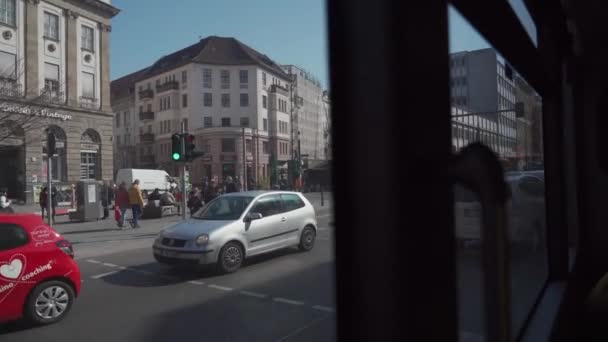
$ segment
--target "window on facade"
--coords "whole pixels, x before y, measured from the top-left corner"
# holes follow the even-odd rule
[[[210,69],[203,69],[203,87],[206,88],[212,88],[212,70]]]
[[[124,127],[129,127],[130,125],[130,116],[128,111],[125,111],[123,114],[123,119]]]
[[[264,131],[268,131],[268,120],[267,118],[263,118],[263,129]]]
[[[121,122],[121,116],[119,112],[118,114],[117,112],[115,120],[117,122],[115,123],[117,128],[120,128]]]
[[[239,72],[240,88],[247,88],[248,84],[248,70],[240,70]]]
[[[152,112],[152,104],[148,103],[150,104],[147,104],[147,112]]]
[[[222,107],[230,107],[230,94],[221,94],[221,99]]]
[[[229,70],[221,70],[221,88],[224,89],[229,89],[230,87],[230,75]]]
[[[55,40],[59,40],[59,17],[56,15],[46,12],[44,12],[44,36]]]
[[[182,83],[185,84],[187,83],[187,71],[182,71]]]
[[[262,149],[264,154],[268,154],[269,153],[268,150],[268,142],[264,141],[263,143],[262,141]]]
[[[81,179],[97,179],[97,160],[98,154],[91,152],[81,152]]]
[[[240,120],[241,127],[249,127],[249,117],[241,117]]]
[[[264,109],[268,108],[267,107],[267,97],[266,95],[262,95],[262,104]]]
[[[245,142],[246,152],[251,153],[252,151],[252,140],[250,139],[246,139]]]
[[[116,137],[116,143],[117,145],[121,145],[121,136],[119,135],[117,136]]]
[[[88,49],[86,50],[94,51],[94,29],[90,27],[82,25],[81,28],[81,45],[83,49]]]
[[[182,94],[182,107],[185,108],[188,106],[188,101],[187,94]]]
[[[16,80],[16,56],[17,55],[1,51],[0,52],[0,78],[3,79]]]
[[[267,82],[267,79],[266,74],[264,71],[262,74],[262,81],[264,86],[266,86]]]
[[[82,96],[87,98],[91,98],[91,99],[95,98],[95,77],[92,73],[82,72]]]
[[[247,107],[249,104],[249,98],[248,94],[240,94],[240,106],[243,107]]]
[[[184,130],[187,131],[188,131],[188,119],[186,118],[187,119],[183,119]]]
[[[59,66],[54,64],[49,63],[45,63],[44,68],[45,66],[44,74],[45,80],[44,87],[45,91],[52,93],[57,93],[59,90]]]
[[[204,117],[204,127],[212,127],[212,117]]]
[[[16,0],[0,0],[0,23],[12,26],[16,26]]]
[[[235,152],[235,139],[228,138],[225,138],[221,139],[222,152]]]
[[[231,125],[231,119],[229,118],[223,118],[221,119],[222,127],[230,127]]]
[[[212,94],[210,93],[204,93],[203,102],[205,107],[211,107],[212,105]]]

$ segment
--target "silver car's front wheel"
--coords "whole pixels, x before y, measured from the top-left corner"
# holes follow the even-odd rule
[[[311,226],[307,226],[302,230],[299,246],[298,246],[300,250],[305,251],[311,251],[314,246],[316,238],[316,234],[315,230]]]
[[[226,273],[230,273],[234,272],[240,268],[242,264],[243,260],[243,251],[240,245],[234,242],[228,242],[222,249],[219,256],[218,265],[221,272]]]

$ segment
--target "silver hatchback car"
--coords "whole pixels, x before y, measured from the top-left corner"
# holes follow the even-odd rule
[[[220,271],[227,273],[239,270],[244,258],[296,245],[303,251],[310,251],[314,246],[317,229],[316,214],[314,208],[306,198],[297,192],[277,191],[252,191],[226,194],[215,199],[196,213],[189,219],[162,230],[153,245],[153,255],[158,262],[169,264],[183,263],[202,264],[217,264]]]

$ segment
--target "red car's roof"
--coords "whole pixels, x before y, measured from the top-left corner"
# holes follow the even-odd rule
[[[0,222],[9,223],[13,223],[18,224],[26,228],[34,228],[39,226],[45,224],[40,215],[32,213],[16,213],[14,214],[0,214]]]

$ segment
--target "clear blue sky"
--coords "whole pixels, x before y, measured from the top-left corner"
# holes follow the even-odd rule
[[[320,79],[325,88],[328,84],[326,7],[323,0],[137,0],[113,0],[113,5],[122,10],[113,21],[111,60],[111,78],[115,79],[149,65],[162,56],[171,53],[194,43],[201,37],[212,35],[235,37],[282,64],[296,64],[308,70]],[[488,48],[488,44],[457,11],[449,7],[450,52]],[[525,27],[532,36],[537,35],[534,26],[521,0],[509,0]]]
[[[167,0],[113,0],[112,4],[122,11],[113,19],[111,42],[111,80],[150,65],[161,57],[197,42],[199,38],[211,35],[235,37],[281,64],[294,64],[302,67],[317,76],[324,86],[328,85],[327,61],[325,1],[321,0]]]

